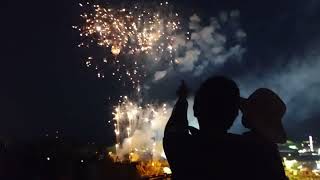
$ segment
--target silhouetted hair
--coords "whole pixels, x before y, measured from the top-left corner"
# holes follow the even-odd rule
[[[222,76],[213,76],[205,81],[200,87],[195,96],[194,103],[194,114],[198,119],[200,129],[205,128],[217,129],[225,131],[229,129],[232,125],[234,121],[238,114],[239,109],[240,95],[239,89],[236,83],[232,80]]]

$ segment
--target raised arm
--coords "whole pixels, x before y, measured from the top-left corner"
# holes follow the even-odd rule
[[[188,130],[188,125],[187,114],[188,104],[187,100],[188,90],[183,80],[177,92],[178,98],[178,99],[174,107],[170,118],[166,125],[165,130],[165,139],[167,136],[176,135],[180,135],[186,133]]]
[[[177,92],[179,97],[174,107],[170,118],[165,128],[163,143],[164,150],[171,169],[173,172],[173,176],[177,177],[184,172],[185,168],[186,149],[188,146],[189,139],[190,137],[188,129],[187,111],[188,107],[187,96],[187,90],[186,86],[183,81]]]

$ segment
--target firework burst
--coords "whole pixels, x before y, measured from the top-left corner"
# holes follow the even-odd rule
[[[178,13],[173,13],[168,10],[168,2],[161,3],[157,10],[145,8],[140,8],[138,5],[133,8],[119,8],[121,9],[103,7],[99,5],[92,5],[89,3],[79,5],[86,11],[81,16],[83,20],[83,25],[72,27],[79,31],[83,41],[77,46],[87,48],[97,45],[106,49],[107,54],[103,61],[104,64],[111,64],[115,67],[112,73],[119,81],[125,81],[124,76],[130,81],[134,88],[137,88],[146,75],[145,61],[153,60],[153,63],[163,63],[163,60],[171,64],[174,60],[174,52],[177,50],[172,47],[175,40],[175,34],[178,32],[180,23]],[[105,73],[101,64],[94,60],[95,58],[91,56],[85,60],[88,67],[93,66],[98,72],[97,74],[99,78],[103,78]]]
[[[169,112],[171,108],[168,109],[166,104],[159,105],[159,106],[148,104],[144,106],[139,106],[136,102],[132,101],[125,96],[122,101],[118,106],[116,106],[113,113],[114,117],[114,123],[117,145],[116,147],[119,154],[124,154],[129,153],[133,151],[138,152],[150,152],[153,157],[158,157],[162,156],[163,149],[162,148],[162,142],[163,132],[160,132],[163,128],[169,117]]]

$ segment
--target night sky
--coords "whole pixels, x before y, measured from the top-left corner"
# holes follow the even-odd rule
[[[110,111],[112,104],[106,100],[109,96],[114,97],[119,95],[116,82],[108,76],[103,80],[96,78],[96,74],[85,67],[81,50],[76,46],[79,41],[79,33],[70,27],[79,23],[79,13],[78,1],[13,1],[5,0],[1,5],[1,56],[0,120],[0,136],[27,140],[40,138],[47,134],[54,134],[57,129],[66,137],[70,137],[82,141],[94,141],[112,144],[113,130],[105,123],[112,117]],[[320,2],[313,0],[302,1],[294,0],[260,0],[207,0],[185,0],[172,2],[183,17],[188,17],[195,12],[204,17],[214,16],[220,11],[238,9],[241,15],[241,24],[247,35],[246,46],[247,50],[240,65],[225,70],[226,74],[241,78],[252,73],[254,81],[275,69],[280,71],[298,57],[300,64],[308,63],[309,58],[303,58],[312,56],[319,51],[320,23]],[[319,136],[320,116],[318,109],[320,102],[318,97],[313,101],[304,101],[304,96],[311,92],[316,95],[320,87],[319,76],[311,76],[312,84],[295,96],[292,101],[298,103],[301,109],[313,107],[313,111],[306,113],[305,117],[299,120],[286,119],[286,126],[289,136],[293,138],[302,138],[310,133]],[[320,62],[315,55],[311,61],[315,63]],[[297,86],[304,86],[304,82],[297,82]],[[305,103],[311,105],[306,107]]]

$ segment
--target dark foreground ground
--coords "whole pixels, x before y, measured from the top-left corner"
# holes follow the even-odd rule
[[[3,180],[70,180],[121,180],[150,179],[139,175],[134,164],[127,163],[115,163],[106,155],[108,150],[107,148],[101,145],[91,144],[61,143],[54,140],[50,141],[46,140],[35,144],[24,144],[20,143],[12,144],[1,144],[0,153],[0,179]],[[153,179],[166,179],[162,177],[150,178]]]

